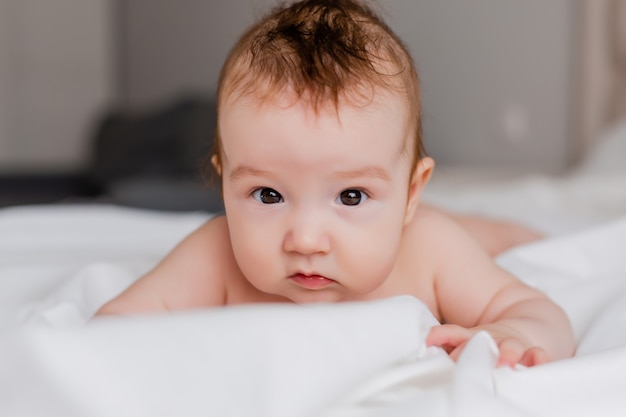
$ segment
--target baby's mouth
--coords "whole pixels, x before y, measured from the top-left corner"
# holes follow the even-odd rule
[[[336,281],[333,280],[320,275],[316,275],[314,274],[310,275],[301,273],[297,273],[290,276],[289,278],[297,284],[302,287],[306,289],[313,290],[317,290],[322,289],[326,287],[335,283]]]

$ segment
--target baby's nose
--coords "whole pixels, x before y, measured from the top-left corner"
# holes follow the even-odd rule
[[[308,255],[319,253],[328,253],[330,250],[330,237],[323,223],[318,216],[299,216],[294,218],[285,236],[284,243],[284,250],[288,252],[298,253]]]

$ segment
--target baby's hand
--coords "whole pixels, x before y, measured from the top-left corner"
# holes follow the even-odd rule
[[[514,367],[517,363],[529,367],[542,364],[549,361],[546,351],[542,348],[537,346],[531,346],[512,331],[506,331],[503,326],[493,325],[486,325],[469,329],[461,326],[450,324],[445,324],[432,328],[426,340],[427,346],[436,346],[441,347],[449,354],[452,359],[456,361],[470,338],[476,333],[482,330],[486,331],[493,337],[497,344],[499,349],[499,357],[496,366],[507,366]]]

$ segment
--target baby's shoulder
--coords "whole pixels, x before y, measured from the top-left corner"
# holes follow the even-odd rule
[[[167,269],[169,273],[176,271],[180,271],[199,280],[206,276],[222,276],[234,266],[232,251],[226,219],[222,216],[217,216],[208,220],[183,239],[162,261],[160,270]]]
[[[198,234],[202,236],[203,240],[208,243],[209,242],[219,243],[220,241],[225,239],[229,241],[229,237],[227,220],[225,214],[219,214],[212,217],[197,229]],[[208,237],[211,239],[204,239]]]
[[[228,243],[229,238],[227,226],[224,216],[215,216],[206,221],[185,237],[174,250],[174,252],[181,251],[188,254],[194,255],[198,252],[206,253],[221,249],[224,245]]]
[[[452,233],[456,230],[458,226],[454,220],[447,214],[441,210],[428,205],[420,205],[416,210],[415,214],[411,221],[406,225],[407,232],[415,233],[420,235],[427,234],[423,237],[431,238],[435,235],[447,234]]]
[[[411,221],[406,225],[404,235],[404,244],[412,248],[434,255],[441,252],[449,253],[450,249],[464,242],[467,238],[467,234],[463,228],[450,216],[442,210],[426,205],[420,205]]]
[[[196,255],[202,259],[204,279],[218,280],[222,283],[224,295],[224,304],[239,304],[243,303],[277,301],[276,297],[263,293],[251,285],[238,266],[232,247],[227,219],[226,215],[220,215],[211,219],[199,229],[198,247],[202,252],[196,251]]]
[[[187,246],[185,251],[192,255],[200,258],[211,264],[213,268],[218,267],[223,264],[228,265],[229,261],[232,257],[232,249],[227,221],[225,215],[219,215],[210,219],[202,225],[182,242]]]

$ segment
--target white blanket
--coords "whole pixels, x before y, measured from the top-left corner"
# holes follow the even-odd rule
[[[424,347],[425,336],[435,321],[422,302],[407,296],[373,302],[299,306],[289,305],[256,305],[127,318],[105,318],[88,321],[97,308],[136,279],[184,236],[208,218],[205,214],[176,215],[102,206],[59,206],[0,210],[0,416],[273,416],[466,416],[626,416],[626,218],[509,251],[497,261],[534,287],[544,290],[568,312],[579,342],[577,357],[530,369],[493,368],[497,353],[492,339],[483,332],[474,337],[456,365],[440,349]]]

